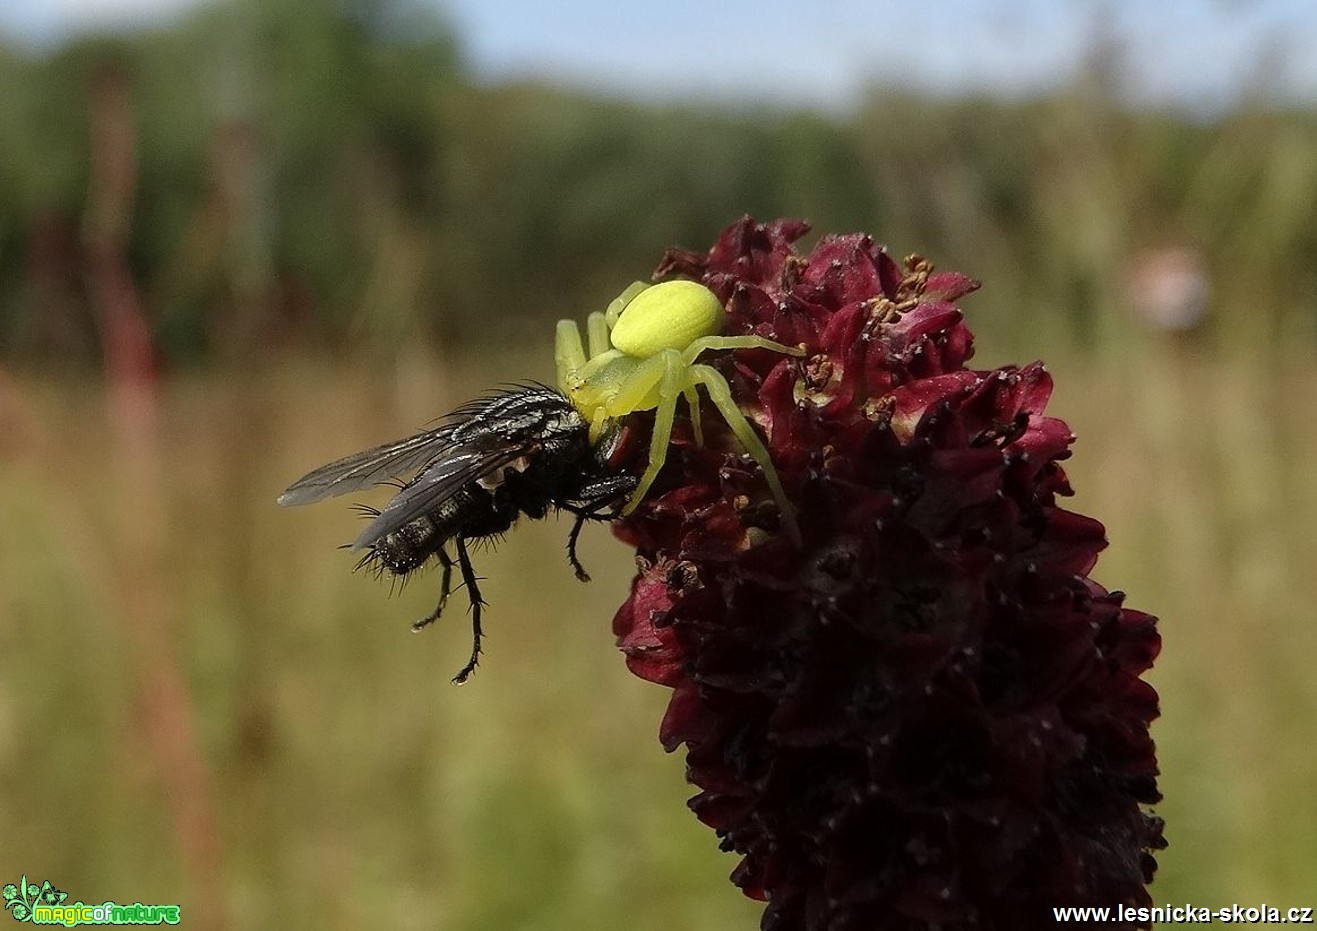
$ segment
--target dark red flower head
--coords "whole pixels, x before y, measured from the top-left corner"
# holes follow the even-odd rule
[[[707,255],[670,250],[655,275],[700,280],[723,300],[732,334],[754,333],[808,350],[803,360],[760,349],[731,352],[720,364],[742,409],[760,427],[800,523],[800,546],[785,533],[761,473],[716,416],[705,414],[701,447],[682,426],[655,489],[616,532],[638,549],[640,570],[613,626],[634,673],[675,690],[660,732],[667,750],[686,744],[694,810],[742,860],[732,878],[748,895],[767,900],[764,929],[1022,929],[1052,926],[1052,906],[1146,904],[1163,824],[1143,809],[1160,799],[1150,723],[1158,713],[1157,693],[1140,678],[1160,649],[1154,621],[1087,577],[1105,543],[1102,524],[1056,505],[1070,490],[1062,466],[1073,438],[1063,421],[1044,415],[1052,378],[1041,364],[986,371],[967,370],[973,339],[955,302],[979,286],[964,274],[938,273],[918,255],[898,264],[867,235],[825,236],[807,257],[793,251],[807,225],[790,220],[764,225],[745,218],[725,230]]]

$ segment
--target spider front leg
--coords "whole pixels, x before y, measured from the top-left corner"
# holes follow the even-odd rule
[[[646,282],[635,281],[611,302],[605,312],[595,312],[590,314],[587,320],[587,342],[583,342],[580,328],[573,320],[563,319],[558,322],[555,337],[555,356],[558,385],[565,391],[571,378],[577,374],[588,361],[605,353],[611,348],[610,330],[628,304],[640,293],[650,287]],[[588,345],[589,355],[585,354]]]
[[[635,281],[620,293],[607,307],[604,315],[609,330],[615,324],[628,304],[637,296],[652,285],[643,281]]]
[[[625,392],[619,392],[615,401],[616,409],[621,412],[644,409],[650,405],[639,400],[652,394],[657,386],[657,401],[647,466],[631,496],[622,510],[624,516],[632,513],[643,499],[661,470],[668,453],[678,396],[683,392],[685,385],[682,375],[685,368],[680,353],[674,350],[664,350],[641,363],[628,379]]]
[[[767,450],[763,443],[735,402],[728,384],[721,374],[710,366],[699,364],[691,366],[690,372],[693,381],[704,385],[711,400],[718,409],[729,427],[745,449],[760,467],[778,506],[784,526],[792,540],[799,546],[801,538],[793,507],[789,501]]]
[[[570,378],[585,365],[587,358],[579,326],[573,320],[565,319],[558,322],[555,333],[555,359],[558,384],[564,391],[568,387]]]
[[[608,351],[611,347],[609,328],[605,313],[593,312],[587,317],[587,346],[590,358],[594,358]]]

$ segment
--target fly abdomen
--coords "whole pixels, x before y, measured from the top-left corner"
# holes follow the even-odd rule
[[[435,507],[368,545],[367,561],[393,574],[401,576],[421,567],[433,556],[442,556],[443,547],[456,536],[481,537],[499,534],[509,529],[516,515],[515,506],[473,484],[459,490]]]
[[[404,575],[420,567],[441,548],[446,541],[433,519],[428,515],[422,515],[399,529],[391,532],[370,546],[366,560],[395,575]]]

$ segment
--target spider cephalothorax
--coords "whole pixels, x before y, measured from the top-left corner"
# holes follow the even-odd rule
[[[799,357],[804,351],[755,335],[721,336],[725,316],[721,302],[709,289],[694,281],[674,280],[649,286],[636,281],[610,304],[606,312],[592,312],[587,321],[588,357],[576,322],[560,320],[556,335],[556,357],[559,386],[590,424],[591,438],[599,436],[609,423],[637,411],[655,410],[648,464],[622,512],[626,515],[635,509],[658,475],[666,459],[679,395],[687,399],[695,441],[702,445],[698,388],[700,384],[744,448],[760,467],[782,514],[783,524],[794,538],[797,534],[794,514],[765,446],[735,402],[726,379],[714,367],[696,361],[707,350],[764,349]]]

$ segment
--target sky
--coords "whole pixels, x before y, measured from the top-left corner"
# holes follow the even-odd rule
[[[808,105],[842,111],[857,101],[867,85],[880,81],[948,94],[983,90],[1014,95],[1040,94],[1070,78],[1104,41],[1121,49],[1122,88],[1132,100],[1211,113],[1261,90],[1312,103],[1317,96],[1317,3],[1312,0],[945,0],[920,4],[909,0],[664,0],[660,3],[627,0],[415,0],[436,5],[455,24],[468,63],[482,81],[536,77],[616,95],[650,99],[695,98]],[[29,45],[44,46],[75,33],[157,24],[183,14],[200,0],[0,0],[0,31]]]

